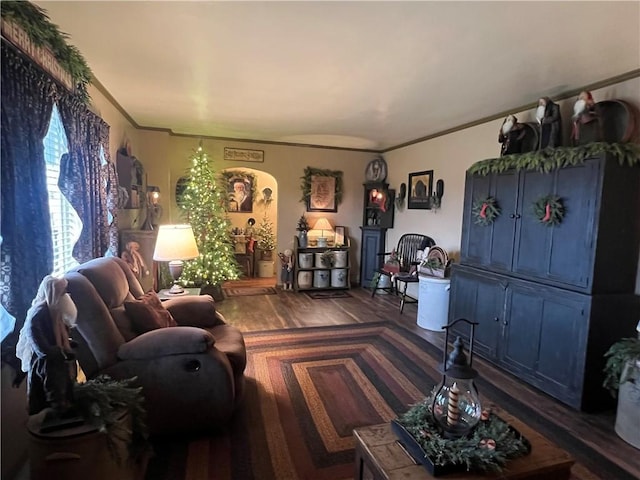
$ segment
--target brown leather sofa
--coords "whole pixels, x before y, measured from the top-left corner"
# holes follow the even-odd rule
[[[243,337],[238,329],[225,323],[223,317],[216,311],[213,299],[209,295],[182,297],[168,300],[162,304],[170,312],[178,326],[154,329],[137,335],[131,317],[125,310],[125,302],[141,298],[145,293],[126,263],[117,257],[95,259],[80,265],[66,274],[68,290],[78,309],[77,325],[71,336],[78,342],[77,358],[88,379],[104,373],[115,379],[137,378],[137,383],[143,387],[148,426],[151,433],[167,433],[216,429],[225,426],[242,398],[246,353]]]

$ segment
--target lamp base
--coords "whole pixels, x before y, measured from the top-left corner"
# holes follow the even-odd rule
[[[184,295],[188,293],[188,291],[186,290],[180,285],[178,283],[174,283],[170,289],[167,292],[168,295]]]
[[[318,237],[317,240],[317,247],[327,247],[327,238],[325,237]]]

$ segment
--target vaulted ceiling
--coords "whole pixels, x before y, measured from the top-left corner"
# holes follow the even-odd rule
[[[61,30],[70,35],[69,42],[79,48],[100,84],[138,126],[165,129],[180,134],[377,150],[381,151],[485,118],[531,105],[541,96],[560,96],[640,68],[640,2],[338,2],[88,1],[56,2],[38,1]]]

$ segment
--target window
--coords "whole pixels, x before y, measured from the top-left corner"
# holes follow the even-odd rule
[[[58,180],[60,173],[60,164],[62,155],[68,152],[67,140],[66,135],[57,107],[54,105],[48,132],[44,139],[44,152],[46,168],[46,175],[53,244],[53,270],[51,274],[55,276],[60,275],[79,263],[72,257],[72,249],[80,235],[82,228],[82,223],[79,217],[69,202],[63,195],[58,186]]]

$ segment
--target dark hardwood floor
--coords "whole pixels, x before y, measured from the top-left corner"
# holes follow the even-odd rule
[[[228,322],[244,332],[312,326],[337,325],[372,322],[388,320],[399,324],[441,348],[443,340],[442,333],[427,331],[416,325],[417,305],[407,304],[402,315],[399,311],[399,298],[391,295],[380,294],[372,298],[369,290],[354,288],[348,291],[351,296],[347,298],[314,300],[302,293],[281,290],[279,286],[277,295],[238,296],[227,298],[216,305]],[[640,452],[619,438],[614,431],[614,411],[590,415],[576,411],[523,383],[513,376],[505,373],[480,360],[475,365],[482,376],[505,391],[515,399],[531,407],[541,417],[571,432],[572,436],[580,439],[591,448],[599,452],[611,462],[630,473],[625,478],[640,478]],[[600,476],[593,473],[598,468],[589,468],[589,461],[598,462],[587,458],[577,463],[572,470],[573,478],[588,480],[600,478],[611,480],[618,478],[619,474],[604,475],[600,467]],[[232,282],[233,286],[245,285],[252,286],[274,286],[274,279],[251,279]]]

